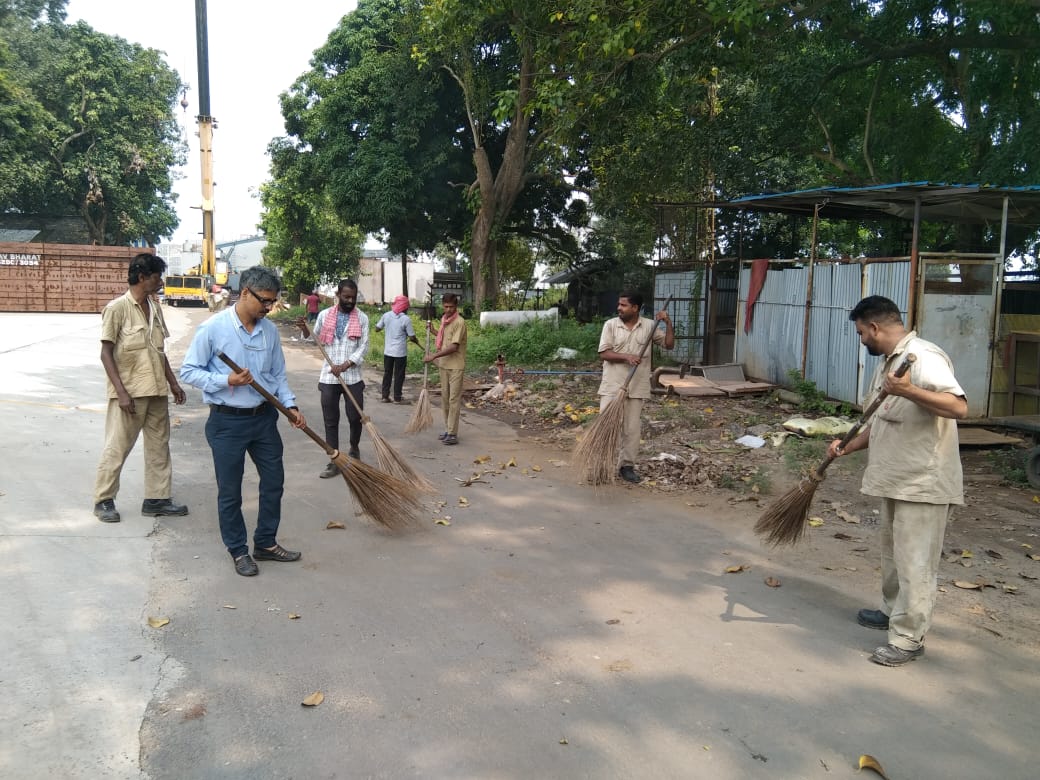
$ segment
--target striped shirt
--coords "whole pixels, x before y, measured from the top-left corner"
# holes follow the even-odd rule
[[[349,361],[355,364],[340,374],[346,384],[352,385],[362,381],[362,365],[368,351],[369,341],[369,320],[364,312],[357,310],[362,335],[360,339],[347,338],[345,326],[342,335],[335,336],[331,345],[322,345],[333,364],[341,364]],[[339,380],[332,373],[328,362],[323,363],[318,383],[327,384],[339,384]],[[328,308],[319,313],[313,329],[316,339],[322,331],[325,319],[336,308]]]

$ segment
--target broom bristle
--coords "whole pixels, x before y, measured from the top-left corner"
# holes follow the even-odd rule
[[[407,433],[412,434],[417,433],[429,427],[433,422],[433,416],[429,394],[425,385],[421,390],[411,417],[404,430]]]
[[[805,477],[799,483],[770,506],[760,517],[754,527],[754,533],[765,537],[765,542],[771,546],[792,545],[799,541],[805,530],[809,508],[820,480],[812,477]]]
[[[425,493],[435,493],[436,489],[429,479],[417,472],[402,455],[397,452],[383,437],[373,423],[369,421],[366,426],[379,464],[382,470],[392,476],[413,485],[418,491]]]
[[[353,458],[339,453],[331,459],[343,476],[357,505],[376,522],[391,530],[401,530],[417,521],[416,514],[421,508],[418,491],[412,485]]]
[[[599,485],[613,482],[616,476],[616,467],[623,423],[625,394],[622,390],[598,416],[581,439],[577,442],[573,452],[573,461],[579,480],[594,485]]]

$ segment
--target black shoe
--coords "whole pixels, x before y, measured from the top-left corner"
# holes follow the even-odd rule
[[[259,572],[259,568],[248,553],[240,556],[234,559],[234,566],[236,573],[242,576],[256,576]]]
[[[857,622],[861,625],[872,629],[885,630],[889,629],[889,617],[879,610],[875,610],[861,609],[857,614]]]
[[[254,546],[254,550],[253,557],[257,560],[285,562],[293,562],[301,559],[303,553],[286,550],[277,544],[270,550]]]
[[[869,660],[877,664],[889,667],[894,667],[901,666],[915,659],[924,654],[924,649],[923,645],[915,650],[905,650],[888,643],[875,649]]]
[[[391,403],[391,399],[387,396],[382,396],[381,398],[381,402],[384,403]]]
[[[360,460],[360,452],[358,447],[354,446],[348,450],[348,456],[355,459]]]
[[[442,442],[450,435],[448,432],[444,432],[438,436],[438,440],[442,441]]]
[[[171,498],[166,498],[162,499],[144,499],[141,510],[142,515],[155,517],[162,516],[183,516],[188,515],[188,508],[184,505],[178,505],[173,502]]]
[[[632,466],[626,466],[621,467],[619,471],[619,476],[626,481],[635,484],[642,482],[642,477],[636,472]]]
[[[108,499],[96,504],[94,508],[94,514],[101,522],[110,523],[120,522],[120,515],[115,507],[114,500]]]
[[[398,399],[394,399],[394,403],[402,405],[407,405],[411,403],[412,402],[408,399],[402,398],[396,398]]]
[[[331,478],[341,474],[336,464],[330,461],[319,475],[320,478],[325,479]]]
[[[457,445],[459,440],[457,436],[453,434],[447,434],[442,440],[443,445]]]

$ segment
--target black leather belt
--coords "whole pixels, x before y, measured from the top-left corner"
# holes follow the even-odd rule
[[[255,407],[245,408],[223,405],[211,404],[210,406],[213,411],[219,413],[240,416],[254,416],[266,412],[269,406],[268,402],[264,402]]]

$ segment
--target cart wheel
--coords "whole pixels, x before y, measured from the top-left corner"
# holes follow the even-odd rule
[[[1040,446],[1032,449],[1026,456],[1025,467],[1026,475],[1030,484],[1033,488],[1040,489]]]

